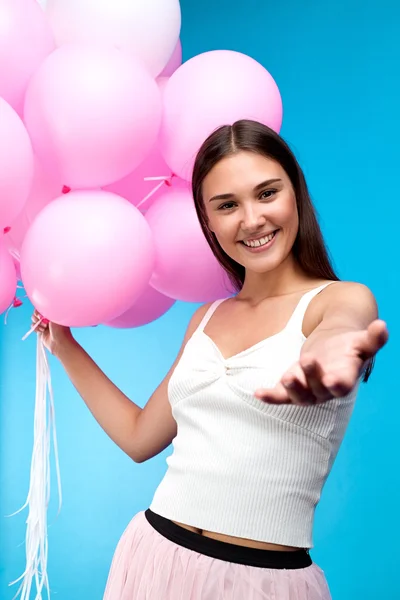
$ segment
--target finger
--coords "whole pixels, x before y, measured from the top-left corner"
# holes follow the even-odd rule
[[[290,399],[293,404],[300,405],[311,405],[315,403],[317,399],[313,394],[311,390],[307,385],[307,382],[303,371],[300,376],[297,374],[293,374],[285,375],[282,380],[282,384],[286,390]]]
[[[358,347],[359,354],[363,361],[373,357],[387,342],[389,336],[386,324],[383,320],[374,320],[368,327],[366,331],[362,332],[359,340]]]
[[[41,316],[36,310],[31,317],[32,327],[32,331],[37,333],[38,334],[42,334],[46,332],[47,329],[48,331],[49,325],[49,321]]]
[[[31,321],[34,325],[41,322],[42,318],[41,315],[34,313],[31,318]]]
[[[280,382],[278,385],[273,388],[269,389],[258,389],[255,393],[255,397],[267,403],[276,404],[290,404],[291,402],[287,392]]]
[[[341,398],[348,395],[353,389],[356,384],[359,375],[358,371],[356,367],[343,371],[339,374],[333,374],[331,373],[324,376],[322,381],[327,390],[331,393],[333,397],[337,398]]]
[[[382,320],[377,319],[370,324],[367,330],[370,336],[371,350],[375,353],[383,347],[388,341],[389,335],[386,323]]]
[[[317,400],[308,384],[305,374],[299,362],[298,362],[282,377],[282,383],[288,392],[289,396],[294,404],[302,405],[307,404],[307,405],[314,404]]]
[[[323,377],[323,371],[321,366],[315,358],[306,354],[300,358],[300,365],[304,373],[308,387],[317,401],[324,401],[328,400],[332,397],[330,392],[324,385],[322,381]]]

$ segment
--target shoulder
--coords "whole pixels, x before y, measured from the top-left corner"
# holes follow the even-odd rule
[[[366,285],[356,282],[342,281],[338,281],[326,286],[319,295],[321,302],[327,305],[334,303],[360,303],[360,305],[367,305],[376,306],[376,300],[371,290]]]
[[[357,282],[342,281],[332,283],[323,289],[321,293],[315,299],[322,318],[327,315],[338,311],[352,313],[359,316],[363,316],[368,323],[377,318],[378,310],[377,303],[374,295],[370,289],[365,285]]]
[[[197,309],[196,309],[191,318],[186,332],[185,338],[186,342],[194,333],[200,325],[202,321],[208,312],[213,306],[215,303],[211,301],[210,303],[206,303],[202,305]]]
[[[367,327],[367,325],[377,318],[378,312],[376,301],[373,294],[369,288],[361,283],[345,281],[338,281],[330,282],[326,281],[319,284],[321,285],[330,283],[320,291],[311,301],[304,316],[303,327],[306,337],[323,322],[332,327],[344,322],[352,322],[357,327]]]

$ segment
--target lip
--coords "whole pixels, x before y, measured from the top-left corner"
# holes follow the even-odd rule
[[[277,232],[279,230],[272,230],[272,231],[261,234],[257,235],[259,236],[246,238],[242,240],[239,240],[243,242],[250,241],[256,241],[261,239],[267,237],[273,233]]]
[[[253,253],[261,253],[270,249],[273,245],[280,231],[276,229],[274,237],[266,244],[262,246],[252,247],[247,246],[242,242],[240,242],[241,246],[247,251]],[[252,240],[256,240],[261,238],[251,238]],[[260,236],[262,237],[266,237],[265,234],[264,236]]]

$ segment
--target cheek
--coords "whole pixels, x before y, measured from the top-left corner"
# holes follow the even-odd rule
[[[208,215],[208,225],[211,231],[215,234],[217,238],[221,238],[226,236],[230,229],[229,224],[229,219],[220,217],[222,216],[214,212]]]
[[[276,220],[282,227],[293,228],[298,228],[298,213],[296,203],[292,199],[288,199],[287,201],[283,203],[277,208],[277,212],[275,216]]]

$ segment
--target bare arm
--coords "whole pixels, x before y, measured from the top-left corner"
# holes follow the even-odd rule
[[[333,335],[344,332],[365,330],[374,320],[378,319],[378,309],[376,301],[372,293],[367,287],[362,284],[350,282],[340,282],[340,284],[331,285],[324,290],[319,296],[319,302],[318,311],[320,315],[320,321],[318,325],[310,334],[304,344],[302,350],[302,354],[306,354],[317,343],[318,345]]]
[[[378,312],[374,296],[367,287],[356,283],[342,282],[326,288],[319,296],[319,302],[315,307],[317,318],[314,326],[302,348],[300,358],[283,376],[275,388],[271,390],[257,390],[256,396],[267,402],[276,403],[312,404],[345,396],[354,388],[368,363],[386,343],[388,339],[388,331],[385,323],[377,318]]]
[[[165,378],[142,409],[133,402],[111,381],[65,328],[52,324],[40,328],[45,344],[59,359],[72,383],[97,421],[110,438],[129,456],[136,462],[143,462],[159,453],[168,446],[176,435],[176,424],[173,418],[168,398],[168,382],[180,358],[186,344],[199,324],[208,307],[206,305],[199,308],[193,316],[186,332],[181,349],[173,365]]]

